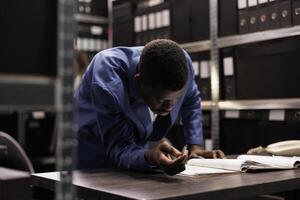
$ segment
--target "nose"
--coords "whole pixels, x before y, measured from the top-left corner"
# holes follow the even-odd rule
[[[172,101],[165,101],[162,105],[163,110],[170,112],[172,110],[174,106],[174,102]]]

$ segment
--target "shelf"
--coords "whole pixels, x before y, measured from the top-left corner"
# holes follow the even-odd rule
[[[218,47],[220,48],[233,46],[251,43],[277,39],[295,36],[300,35],[300,26],[294,26],[294,27],[278,29],[274,30],[270,30],[252,33],[234,36],[224,37],[219,39],[218,42]]]
[[[0,112],[20,111],[44,111],[55,112],[57,110],[55,106],[56,105],[9,105],[1,104],[0,107]]]
[[[212,101],[201,101],[201,109],[204,110],[211,110],[213,105]]]
[[[52,77],[35,75],[27,75],[9,74],[0,74],[0,84],[38,84],[55,84],[56,78]]]
[[[82,14],[75,14],[75,18],[77,22],[90,23],[101,24],[108,23],[108,18],[99,16],[95,16]]]
[[[254,109],[300,109],[300,98],[294,98],[290,99],[270,99],[250,100],[239,100],[221,101],[218,103],[219,109],[224,110],[235,110]]]
[[[262,31],[258,32],[239,35],[230,36],[219,38],[217,41],[219,49],[220,48],[228,47],[246,44],[271,40],[283,38],[296,36],[300,35],[300,25],[288,28],[284,28],[273,30]],[[211,47],[210,40],[206,40],[204,41],[200,41],[182,44],[181,45],[182,48],[191,53],[195,52],[208,51],[209,51]]]
[[[205,51],[209,51],[210,49],[211,44],[210,40],[204,40],[206,41],[201,41],[186,43],[179,45],[188,52],[191,53]]]

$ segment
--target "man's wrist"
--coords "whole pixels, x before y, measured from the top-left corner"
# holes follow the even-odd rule
[[[146,150],[144,154],[145,159],[148,164],[152,166],[156,165],[153,159],[152,160],[151,152],[152,154],[151,150]]]

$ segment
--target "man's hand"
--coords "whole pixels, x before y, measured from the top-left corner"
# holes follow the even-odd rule
[[[185,152],[180,152],[169,143],[167,141],[163,141],[151,149],[147,151],[146,150],[145,156],[146,160],[152,165],[157,165],[163,168],[166,173],[170,175],[174,175],[180,172],[185,170],[185,165],[188,159],[187,151]]]
[[[189,158],[225,158],[225,154],[220,150],[207,151],[204,149],[199,145],[190,145],[189,148]]]

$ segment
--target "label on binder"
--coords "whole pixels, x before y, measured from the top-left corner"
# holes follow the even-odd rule
[[[170,11],[168,10],[163,10],[162,13],[162,26],[170,26]]]
[[[238,7],[239,11],[240,9],[244,9],[247,8],[247,0],[238,0]]]
[[[140,32],[141,30],[141,20],[140,16],[136,16],[134,19],[134,31],[136,32]]]
[[[252,7],[257,6],[257,0],[248,0],[248,7]]]
[[[143,15],[142,18],[142,31],[146,31],[148,28],[147,19],[147,15]]]
[[[150,13],[148,16],[149,24],[149,29],[155,29],[155,14],[154,13]]]
[[[192,63],[194,71],[194,75],[197,76],[199,75],[199,62],[197,61],[193,61]]]
[[[269,115],[269,120],[272,121],[284,121],[285,119],[285,111],[283,110],[270,110]]]
[[[209,61],[201,61],[200,64],[200,78],[204,79],[205,78],[209,78],[210,76],[210,74]]]
[[[103,32],[103,28],[100,26],[91,26],[90,30],[91,32],[91,34],[96,35],[101,35]]]
[[[162,13],[160,12],[156,12],[155,16],[156,14],[156,28],[161,28],[162,26]]]
[[[225,113],[225,118],[239,118],[240,112],[237,110],[226,110]]]
[[[268,3],[268,0],[258,0],[258,4],[261,4]]]
[[[223,59],[224,75],[226,76],[230,76],[234,75],[234,68],[233,57],[227,57],[223,58]]]

